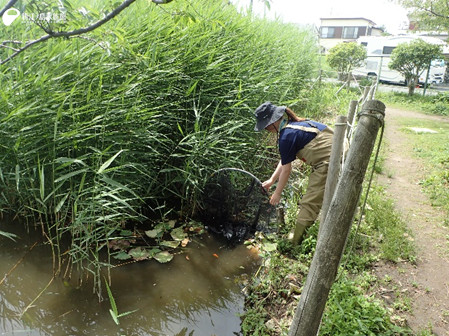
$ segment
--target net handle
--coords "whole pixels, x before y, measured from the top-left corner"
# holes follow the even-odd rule
[[[218,173],[222,171],[237,171],[248,175],[256,181],[262,188],[263,192],[267,195],[268,195],[268,193],[266,189],[262,187],[262,183],[256,176],[249,172],[239,168],[235,168],[227,167],[226,168],[222,168],[215,171],[212,175],[216,173]]]

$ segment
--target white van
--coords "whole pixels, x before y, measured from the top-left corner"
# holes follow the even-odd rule
[[[398,72],[389,68],[388,65],[391,59],[391,54],[395,47],[401,43],[405,43],[420,38],[426,42],[446,46],[445,42],[436,38],[412,35],[401,35],[399,36],[365,36],[361,37],[356,41],[360,44],[365,46],[367,50],[367,58],[363,66],[352,71],[353,75],[358,76],[379,76],[379,81],[381,82],[401,84],[405,85],[406,83],[404,76]],[[433,60],[431,64],[428,83],[438,84],[443,82],[446,69],[445,60]],[[419,84],[426,83],[427,69],[419,76]]]

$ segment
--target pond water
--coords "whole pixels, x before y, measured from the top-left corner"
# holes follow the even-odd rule
[[[82,335],[109,336],[114,335],[165,336],[170,335],[183,336],[240,335],[240,319],[239,314],[243,313],[244,300],[242,279],[254,273],[259,263],[258,257],[244,246],[229,248],[206,235],[193,241],[185,253],[178,255],[168,264],[160,264],[154,260],[129,264],[112,269],[112,291],[119,313],[138,310],[120,319],[120,325],[115,324],[109,312],[111,306],[108,299],[99,302],[97,295],[92,293],[92,286],[86,283],[82,288],[76,288],[62,281],[60,277],[53,278],[51,251],[49,246],[35,241],[40,241],[39,232],[29,234],[19,225],[3,220],[0,224],[0,230],[17,234],[20,238],[15,242],[0,236],[0,335]]]

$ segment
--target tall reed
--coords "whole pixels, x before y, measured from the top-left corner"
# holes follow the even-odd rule
[[[93,32],[89,39],[101,41],[101,45],[85,39],[52,40],[30,49],[0,68],[1,91],[0,104],[0,209],[39,219],[48,235],[56,254],[60,254],[61,239],[65,236],[71,238],[67,255],[78,268],[92,272],[100,285],[99,269],[109,261],[100,258],[100,252],[126,223],[146,221],[148,211],[158,218],[180,210],[187,216],[195,212],[202,187],[211,173],[220,167],[235,166],[257,172],[261,167],[259,139],[253,132],[254,121],[252,111],[265,99],[280,103],[294,101],[314,69],[316,50],[316,42],[312,33],[294,26],[249,17],[238,13],[234,7],[223,1],[194,1],[178,0],[160,7],[146,2],[138,2],[112,21]],[[0,36],[13,36],[11,28],[0,26]],[[10,51],[1,49],[0,57],[4,58]],[[24,38],[35,30],[23,29]]]

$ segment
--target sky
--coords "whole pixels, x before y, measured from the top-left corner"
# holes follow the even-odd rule
[[[263,17],[265,11],[266,16],[270,18],[277,16],[284,22],[304,24],[315,24],[318,28],[320,24],[320,18],[335,17],[362,17],[374,21],[377,26],[385,26],[388,32],[393,34],[399,32],[401,26],[408,23],[405,9],[395,3],[391,0],[271,0],[271,10],[266,9],[261,0],[253,0],[254,11]],[[251,0],[233,0],[239,7],[248,7]]]

